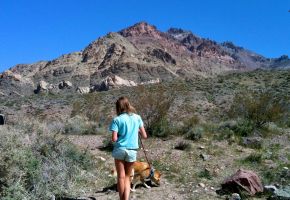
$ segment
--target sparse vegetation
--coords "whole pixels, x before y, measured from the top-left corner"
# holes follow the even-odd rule
[[[285,116],[289,110],[287,102],[287,99],[282,98],[278,98],[272,91],[255,91],[251,92],[246,92],[248,93],[243,92],[235,96],[234,101],[231,107],[230,114],[231,117],[238,117],[244,119],[245,124],[246,126],[246,130],[242,127],[243,128],[238,131],[245,135],[245,131],[252,131],[254,127],[255,128],[261,128],[267,123],[272,122],[276,122],[283,119],[283,116]]]
[[[200,140],[203,136],[204,132],[204,129],[201,127],[195,127],[191,129],[186,133],[185,138],[186,136],[186,138],[191,140],[196,141]]]
[[[184,150],[188,151],[192,149],[192,146],[189,142],[185,141],[181,141],[179,142],[175,145],[174,149],[180,150]]]
[[[137,91],[138,95],[138,100],[134,100],[134,104],[138,113],[142,116],[143,121],[149,135],[159,137],[167,137],[170,130],[170,126],[169,122],[167,118],[168,112],[173,101],[173,96],[166,95],[166,89],[161,86],[157,87],[158,91],[152,91],[146,90],[145,86],[138,86]]]
[[[0,191],[1,199],[5,200],[12,199],[16,200],[31,199],[50,199],[53,195],[58,196],[77,196],[80,191],[89,184],[94,181],[94,176],[89,175],[87,172],[99,167],[94,164],[92,157],[88,151],[81,151],[58,133],[48,133],[39,126],[37,132],[33,131],[29,135],[25,135],[22,129],[17,129],[10,127],[4,127],[0,129],[1,136],[0,145],[0,158],[1,162],[0,179],[1,184]]]
[[[101,134],[97,132],[98,125],[96,122],[90,121],[87,118],[77,115],[72,118],[68,119],[64,127],[64,133],[67,134],[85,135],[94,134]]]
[[[257,172],[265,184],[276,184],[285,185],[289,184],[289,172],[283,168],[289,166],[289,125],[289,102],[290,90],[288,86],[289,81],[285,72],[257,71],[228,75],[205,79],[175,80],[154,85],[148,85],[88,94],[79,96],[75,95],[44,95],[9,101],[0,99],[1,105],[9,105],[9,113],[18,112],[13,116],[8,116],[9,130],[1,129],[0,152],[0,171],[1,198],[6,199],[38,199],[41,195],[50,199],[52,195],[61,196],[82,196],[82,194],[91,194],[95,195],[95,191],[112,186],[116,180],[108,174],[114,165],[111,155],[112,143],[107,130],[108,125],[115,114],[115,100],[121,95],[128,96],[132,101],[138,112],[142,117],[150,137],[145,143],[149,158],[152,162],[154,167],[162,172],[162,177],[166,183],[163,187],[171,187],[185,197],[196,199],[216,198],[214,190],[210,195],[205,190],[211,191],[210,187],[218,188],[223,180],[240,168],[252,169]],[[72,136],[80,140],[90,135],[97,138],[93,143],[97,141],[98,145],[81,150],[66,139]],[[260,137],[262,142],[244,145],[244,138]],[[31,116],[42,121],[32,120],[21,124],[22,119]],[[138,156],[140,160],[146,160],[141,152]],[[198,187],[199,182],[205,183],[205,188]],[[103,194],[111,197],[116,194],[108,192]],[[141,199],[145,194],[138,193]],[[265,197],[255,197],[260,200]],[[91,152],[96,153],[92,158]],[[152,193],[156,192],[153,186]],[[206,158],[200,157],[202,153]]]

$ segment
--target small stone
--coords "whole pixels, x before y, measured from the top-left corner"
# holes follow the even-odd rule
[[[201,150],[206,148],[203,146],[199,146],[198,149],[202,149]]]
[[[241,200],[241,198],[239,194],[237,193],[233,193],[231,196],[231,200]]]
[[[214,187],[210,187],[210,189],[214,191],[216,189]]]
[[[205,187],[205,184],[204,183],[200,183],[197,185],[203,188]]]
[[[290,168],[287,167],[283,167],[284,170],[288,170]]]
[[[277,187],[273,185],[267,185],[269,186],[264,186],[264,188],[265,190],[273,193],[274,192],[277,190]]]
[[[200,156],[203,160],[204,161],[209,160],[209,155],[204,154],[200,154]]]
[[[104,157],[100,156],[97,158],[100,159],[102,161],[106,161],[106,159]]]

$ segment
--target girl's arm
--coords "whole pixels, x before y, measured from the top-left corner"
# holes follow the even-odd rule
[[[139,128],[139,133],[142,138],[145,139],[147,138],[147,134],[145,130],[144,126],[143,126]]]
[[[118,138],[117,136],[117,132],[116,131],[112,131],[112,142],[116,142]]]

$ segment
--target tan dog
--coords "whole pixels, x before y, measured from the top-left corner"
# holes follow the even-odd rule
[[[142,183],[147,189],[152,188],[146,184],[146,181],[151,181],[151,184],[158,186],[160,185],[160,180],[161,174],[158,170],[154,170],[154,169],[152,166],[151,169],[149,163],[136,161],[133,166],[132,173],[131,177],[132,177],[131,181],[133,185],[131,191],[136,191],[135,188],[139,183]]]
[[[146,184],[146,181],[151,181],[151,184],[157,186],[161,185],[160,184],[160,178],[162,174],[157,170],[155,170],[152,168],[150,169],[149,163],[136,161],[137,162],[134,162],[132,171],[131,176],[131,182],[133,186],[131,189],[132,192],[136,191],[135,188],[139,183],[142,183],[147,189],[152,188]],[[114,176],[117,176],[117,173],[115,168],[111,170],[111,174]]]

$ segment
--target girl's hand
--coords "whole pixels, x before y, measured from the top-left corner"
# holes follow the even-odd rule
[[[139,133],[142,138],[145,139],[147,138],[147,134],[145,130],[144,126],[143,126],[139,128]]]

